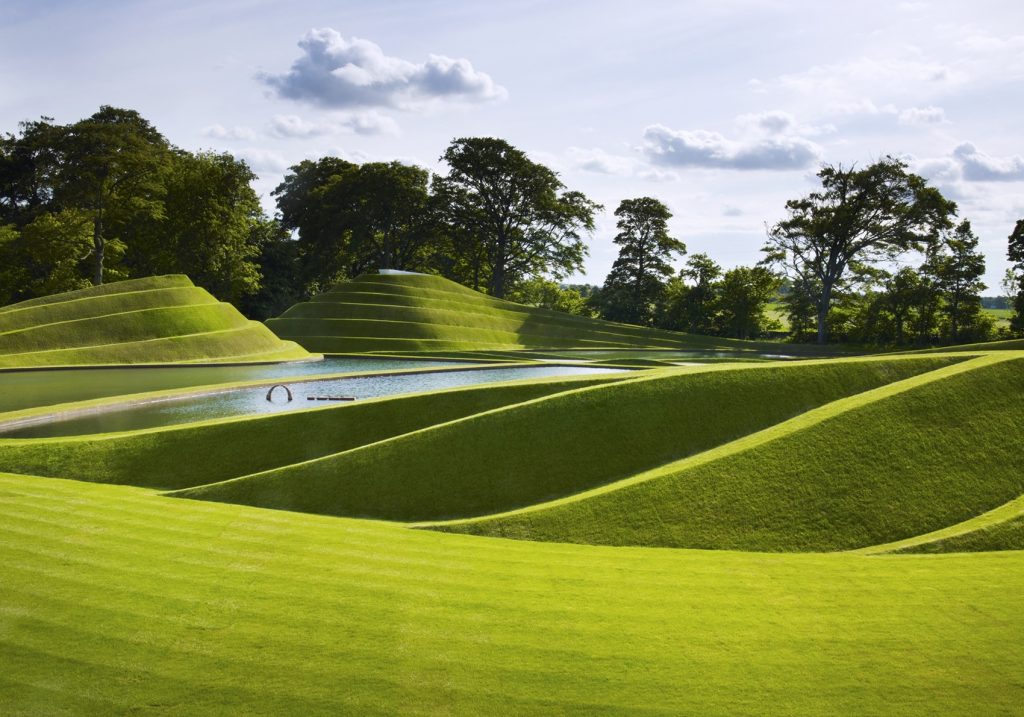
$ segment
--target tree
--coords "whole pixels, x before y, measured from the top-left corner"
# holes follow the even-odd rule
[[[577,289],[570,287],[565,287],[554,281],[540,277],[535,277],[520,282],[508,295],[508,299],[517,303],[558,311],[574,315],[590,316],[590,312],[585,299]]]
[[[287,230],[298,232],[297,250],[301,271],[302,293],[315,293],[338,281],[349,277],[352,273],[347,246],[352,235],[345,226],[339,208],[325,196],[329,186],[341,181],[356,169],[357,165],[336,157],[325,157],[315,161],[305,160],[292,167],[272,193],[276,200],[282,226]]]
[[[260,250],[253,230],[263,218],[263,210],[251,183],[256,177],[246,163],[226,153],[202,152],[194,154],[179,150],[172,154],[163,174],[164,211],[160,215],[140,217],[131,227],[134,233],[126,260],[135,275],[185,273],[197,284],[224,301],[238,302],[242,297],[256,293],[261,278],[255,260]]]
[[[674,272],[669,262],[674,254],[685,254],[685,244],[669,235],[668,222],[672,214],[662,202],[650,197],[622,200],[615,212],[619,232],[612,241],[620,247],[618,256],[606,278],[604,291],[608,294],[607,312],[610,318],[640,324],[651,324],[656,305],[664,290],[664,280]]]
[[[343,192],[349,196],[348,224],[352,230],[353,253],[370,258],[380,269],[419,269],[422,262],[421,252],[431,238],[432,221],[428,187],[431,173],[422,168],[397,162],[362,164],[350,177],[350,184]]]
[[[454,139],[441,158],[449,167],[448,174],[435,179],[434,189],[443,218],[460,242],[462,251],[478,254],[477,283],[485,275],[490,294],[501,299],[511,287],[524,278],[545,275],[558,279],[580,269],[587,250],[580,234],[594,230],[594,215],[601,207],[578,192],[567,191],[555,172],[529,159],[525,153],[501,139],[484,137]]]
[[[295,166],[275,190],[283,227],[298,231],[298,249],[307,288],[316,291],[337,281],[363,272],[371,268],[420,269],[427,261],[428,245],[435,239],[434,211],[428,190],[430,175],[427,170],[398,162],[355,164],[333,157],[326,157],[315,162],[307,160]]]
[[[1011,331],[1017,334],[1024,333],[1024,219],[1017,221],[1014,230],[1008,238],[1008,258],[1012,264],[1016,279],[1017,289],[1013,304],[1014,315],[1011,319]]]
[[[54,180],[54,200],[60,208],[75,208],[89,213],[92,224],[92,284],[103,284],[108,239],[117,237],[117,230],[138,217],[162,217],[164,188],[161,181],[163,170],[169,158],[169,145],[162,135],[135,111],[102,105],[98,112],[65,128],[58,141],[57,164]]]
[[[934,277],[936,287],[942,296],[943,302],[940,312],[948,322],[949,339],[955,343],[983,338],[988,328],[983,320],[980,292],[987,287],[981,280],[985,272],[985,257],[978,249],[978,239],[972,231],[969,221],[964,220],[932,248],[922,269],[922,273]]]
[[[823,189],[786,203],[788,217],[771,228],[764,248],[767,262],[782,266],[801,292],[814,300],[818,343],[828,341],[828,315],[835,294],[852,262],[870,265],[895,258],[909,250],[920,250],[934,242],[942,231],[950,226],[957,207],[922,178],[906,171],[906,164],[897,158],[887,157],[864,168],[825,165],[818,173]]]
[[[722,334],[741,339],[755,338],[773,326],[773,322],[766,314],[766,309],[775,296],[781,280],[764,266],[748,267],[740,266],[725,272],[718,287],[718,303],[720,310],[720,323]]]
[[[718,282],[722,274],[722,268],[704,252],[690,256],[684,268],[679,272],[679,276],[669,280],[665,289],[665,299],[657,322],[659,327],[668,329],[708,335],[717,332]]]

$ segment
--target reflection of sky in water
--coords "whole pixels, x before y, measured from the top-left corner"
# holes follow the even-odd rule
[[[285,392],[277,388],[271,402],[266,400],[268,386],[237,389],[218,394],[145,404],[134,408],[95,414],[53,423],[30,426],[3,434],[4,438],[78,435],[153,427],[238,415],[274,413],[281,411],[343,404],[336,401],[310,401],[308,397],[331,396],[345,396],[363,399],[396,394],[438,390],[469,385],[529,378],[607,373],[614,370],[603,368],[564,366],[529,366],[525,367],[334,379],[301,383],[281,380],[292,392],[294,400],[287,403]],[[344,370],[367,370],[350,368],[347,363]],[[393,361],[387,368],[396,368]]]
[[[193,366],[125,368],[76,369],[0,372],[0,411],[9,411],[105,397],[212,384],[347,372],[364,372],[456,366],[466,363],[435,360],[410,360],[379,358],[342,358],[310,362],[297,362],[252,366]]]

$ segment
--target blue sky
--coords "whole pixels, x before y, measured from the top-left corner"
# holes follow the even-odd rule
[[[724,0],[717,2],[356,2],[233,0],[218,2],[96,2],[0,0],[0,129],[13,132],[18,121],[44,115],[71,122],[108,103],[138,109],[178,146],[229,151],[248,160],[260,177],[257,188],[271,209],[270,192],[290,164],[331,153],[357,161],[401,159],[441,171],[437,159],[453,136],[500,135],[558,171],[565,183],[605,205],[582,279],[601,283],[615,256],[613,209],[624,198],[648,195],[660,198],[673,210],[672,230],[693,252],[706,251],[726,266],[758,261],[766,224],[782,218],[785,200],[810,192],[819,163],[866,163],[886,154],[900,155],[960,204],[960,215],[971,220],[987,255],[989,294],[997,293],[1005,262],[1006,237],[1024,213],[1024,4],[1017,2],[807,2]]]

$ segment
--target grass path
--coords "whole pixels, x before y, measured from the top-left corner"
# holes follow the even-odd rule
[[[508,714],[755,715],[765,714],[951,715],[1014,714],[1024,702],[1024,643],[1011,637],[1024,631],[1024,553],[942,556],[776,555],[534,544],[407,530],[385,524],[162,498],[146,490],[3,474],[0,485],[0,714],[148,714]]]

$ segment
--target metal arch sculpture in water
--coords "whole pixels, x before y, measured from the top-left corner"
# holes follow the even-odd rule
[[[269,389],[266,395],[266,400],[271,403],[274,390],[278,388],[282,388],[285,390],[287,398],[287,402],[291,402],[293,400],[293,396],[291,391],[286,385],[282,384],[276,384]]]

